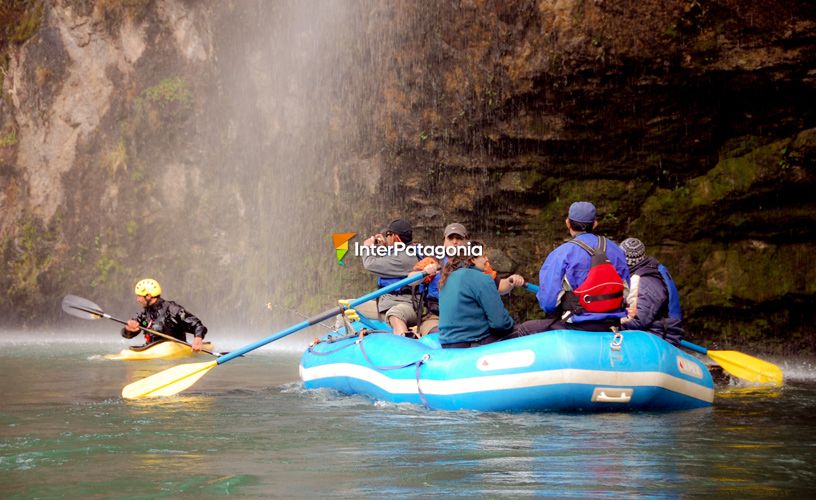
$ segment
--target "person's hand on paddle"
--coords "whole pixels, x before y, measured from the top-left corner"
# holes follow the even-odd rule
[[[203,338],[201,337],[195,337],[192,342],[191,347],[194,352],[199,352],[202,348],[203,342]]]
[[[427,284],[431,282],[434,276],[439,270],[440,266],[437,260],[432,257],[426,257],[413,266],[413,271],[408,276],[418,273],[416,272],[421,272],[427,276],[423,281],[423,283]]]
[[[524,287],[525,282],[524,278],[520,275],[516,274],[513,274],[507,278],[509,284],[514,288]]]
[[[125,328],[127,331],[134,332],[139,332],[140,328],[140,327],[139,323],[135,320],[131,319],[127,321]]]
[[[505,295],[509,293],[514,289],[519,287],[523,287],[525,282],[524,278],[520,275],[514,274],[506,278],[499,280],[497,287],[498,290],[501,295]],[[495,280],[495,276],[496,271],[493,271],[491,267],[492,276]],[[485,273],[490,275],[487,271],[487,265],[485,268]]]

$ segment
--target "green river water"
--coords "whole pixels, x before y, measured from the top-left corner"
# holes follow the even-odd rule
[[[770,359],[784,367],[788,383],[780,390],[730,386],[720,388],[711,409],[665,413],[603,414],[441,412],[303,389],[298,377],[299,356],[307,336],[272,345],[214,369],[183,395],[156,401],[124,401],[118,396],[124,384],[178,363],[169,361],[129,362],[104,360],[101,355],[118,351],[124,344],[106,337],[0,332],[0,498],[131,498],[235,496],[241,498],[376,497],[650,497],[813,497],[816,493],[816,371],[811,361]],[[247,336],[216,347],[221,350],[239,347],[255,338]]]

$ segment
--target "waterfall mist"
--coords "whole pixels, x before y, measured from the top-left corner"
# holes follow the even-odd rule
[[[180,265],[170,272],[186,285],[184,293],[200,303],[216,322],[227,319],[219,314],[226,312],[238,322],[264,326],[281,313],[265,309],[270,300],[311,314],[331,304],[319,304],[328,280],[338,274],[330,234],[347,228],[342,224],[352,218],[342,212],[352,207],[357,192],[338,193],[336,177],[343,175],[343,166],[359,153],[359,131],[363,120],[358,113],[366,88],[361,85],[362,69],[356,61],[365,42],[360,4],[349,2],[260,2],[234,4],[213,25],[213,49],[216,62],[213,81],[204,84],[208,93],[199,124],[212,139],[200,156],[209,166],[213,191],[207,190],[218,208],[211,212],[216,221],[204,221],[200,231],[210,236],[204,254],[218,261],[190,260],[190,269]]]
[[[68,327],[82,324],[63,316],[58,303],[67,292],[87,297],[115,316],[127,317],[138,309],[131,292],[136,281],[149,276],[161,282],[165,298],[179,302],[212,327],[265,329],[275,323],[301,319],[266,308],[268,301],[311,315],[352,292],[347,286],[356,272],[336,265],[330,233],[356,230],[379,180],[367,141],[379,85],[372,76],[368,25],[381,9],[364,2],[260,1],[183,3],[172,0],[133,4],[45,4],[40,31],[13,61],[5,86],[17,108],[0,107],[0,117],[13,110],[24,145],[16,160],[22,173],[6,190],[4,204],[15,200],[8,196],[21,191],[16,232],[8,242],[0,285],[9,292],[0,299],[0,308],[15,312],[0,320],[12,327],[57,322]],[[36,182],[42,202],[51,208],[46,214],[31,202],[25,182]],[[51,73],[26,66],[26,59],[50,61]],[[33,83],[50,77],[56,84],[39,88],[55,95],[38,96]],[[70,143],[36,141],[58,133],[71,137]],[[63,117],[99,124],[74,129]],[[47,163],[50,178],[38,174]],[[54,108],[46,115],[40,111],[45,104]]]

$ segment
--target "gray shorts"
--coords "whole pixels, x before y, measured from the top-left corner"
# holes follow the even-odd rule
[[[411,303],[402,302],[394,305],[386,311],[386,323],[392,316],[402,320],[409,326],[417,325],[417,318],[416,311]]]
[[[421,324],[420,324],[418,333],[420,337],[427,335],[432,330],[438,327],[439,320],[438,315],[430,314],[423,318]]]

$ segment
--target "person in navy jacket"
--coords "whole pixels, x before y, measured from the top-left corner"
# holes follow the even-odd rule
[[[647,331],[659,336],[677,346],[684,336],[679,299],[676,286],[667,270],[655,259],[645,255],[645,246],[638,238],[628,238],[621,243],[631,272],[631,284],[627,302],[627,316],[621,320],[622,329]]]

